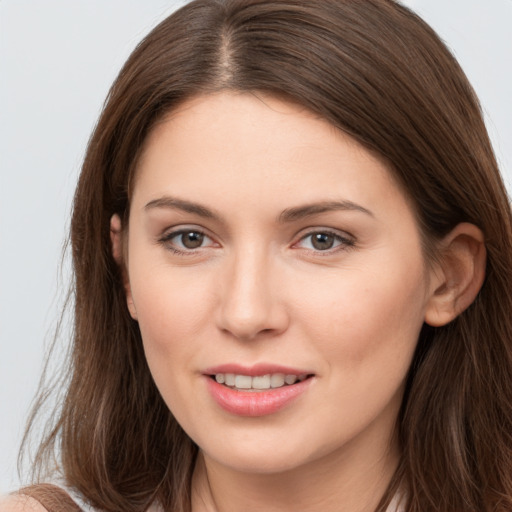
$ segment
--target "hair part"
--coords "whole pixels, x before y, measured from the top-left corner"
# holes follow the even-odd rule
[[[145,360],[138,325],[127,312],[122,273],[111,255],[109,220],[116,213],[127,222],[137,163],[148,134],[159,120],[189,98],[226,89],[275,95],[301,104],[385,159],[414,207],[427,253],[434,257],[436,242],[462,221],[473,223],[485,234],[488,257],[486,282],[475,302],[447,327],[423,327],[409,376],[397,430],[403,452],[397,471],[377,510],[383,511],[399,487],[405,490],[406,509],[410,512],[468,510],[491,511],[512,509],[512,293],[512,222],[509,201],[495,160],[477,100],[461,68],[431,28],[408,9],[391,0],[277,0],[195,0],[165,19],[135,49],[114,83],[88,147],[74,201],[71,234],[74,273],[75,321],[70,384],[54,425],[41,446],[37,459],[42,465],[57,442],[60,448],[62,469],[68,484],[78,489],[94,505],[105,510],[140,511],[156,499],[167,509],[185,512],[190,508],[190,482],[197,448],[182,430],[158,393]]]

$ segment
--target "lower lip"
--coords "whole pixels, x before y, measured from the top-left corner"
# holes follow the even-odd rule
[[[312,379],[308,378],[303,381],[298,383],[264,391],[241,391],[233,389],[218,383],[210,377],[206,377],[208,389],[213,398],[221,408],[234,415],[254,417],[267,415],[275,413],[287,406],[305,392],[309,386]]]

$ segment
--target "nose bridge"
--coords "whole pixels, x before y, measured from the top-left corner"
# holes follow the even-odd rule
[[[283,305],[279,300],[278,285],[276,278],[275,260],[264,248],[246,244],[240,247],[233,252],[231,260],[227,266],[225,280],[222,292],[220,318],[220,327],[241,339],[252,339],[263,332],[270,333],[276,333],[282,331],[286,326],[287,320]]]

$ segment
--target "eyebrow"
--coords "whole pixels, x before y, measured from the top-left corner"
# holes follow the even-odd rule
[[[151,201],[146,204],[144,208],[146,211],[157,208],[177,209],[182,211],[200,216],[205,218],[218,220],[221,217],[211,210],[199,204],[184,200],[168,196],[165,196]]]
[[[327,201],[315,203],[297,207],[287,208],[279,215],[278,220],[281,223],[287,223],[292,222],[316,215],[333,211],[357,211],[373,217],[373,213],[369,210],[358,204],[347,200],[341,201]],[[161,208],[176,209],[205,218],[216,220],[220,220],[221,216],[208,208],[200,204],[168,196],[166,196],[149,201],[144,208],[147,211],[152,209]]]
[[[358,211],[373,217],[375,216],[371,211],[351,201],[345,200],[343,201],[329,201],[311,204],[303,206],[285,209],[279,216],[279,221],[283,223],[291,222],[303,219],[311,216],[334,211]]]

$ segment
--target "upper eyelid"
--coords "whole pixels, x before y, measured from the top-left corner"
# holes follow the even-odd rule
[[[203,229],[192,227],[188,227],[186,226],[182,228],[168,228],[164,230],[161,234],[157,235],[155,240],[157,244],[166,243],[170,243],[172,239],[188,232],[199,233],[205,237],[215,242],[214,238],[207,232]]]
[[[193,225],[178,225],[165,228],[158,237],[163,240],[163,238],[168,239],[183,233],[186,232],[195,232],[200,233],[213,239],[214,237],[210,234],[208,230],[202,227]]]
[[[299,241],[308,236],[310,236],[316,233],[324,233],[333,235],[343,239],[349,239],[355,242],[356,237],[349,232],[345,230],[333,228],[323,227],[309,227],[301,230],[296,234],[294,238]]]

